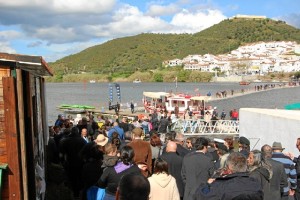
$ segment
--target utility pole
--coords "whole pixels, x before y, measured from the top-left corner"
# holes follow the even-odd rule
[[[178,88],[177,79],[177,75],[175,78],[175,85],[176,89],[175,91],[177,94],[177,86]]]

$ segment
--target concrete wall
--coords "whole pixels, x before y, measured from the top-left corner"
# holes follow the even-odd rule
[[[262,145],[267,144],[271,146],[274,141],[282,143],[283,148],[285,148],[284,152],[291,152],[298,156],[299,154],[295,144],[298,137],[300,137],[300,111],[292,110],[268,109],[246,108],[242,108],[239,113],[240,115],[240,136],[246,136],[250,141],[251,145],[251,149],[260,149]]]

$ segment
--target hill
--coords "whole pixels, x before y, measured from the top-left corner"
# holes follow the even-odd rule
[[[195,34],[141,34],[134,36],[115,39],[86,49],[76,54],[65,57],[53,63],[49,63],[55,72],[55,79],[59,81],[64,76],[68,74],[91,73],[105,75],[112,77],[128,77],[136,71],[143,72],[151,70],[162,69],[162,62],[166,60],[177,58],[181,59],[186,56],[192,54],[204,54],[208,53],[215,54],[223,54],[237,48],[241,45],[261,41],[295,41],[300,43],[300,30],[288,25],[282,21],[276,21],[269,19],[227,19],[209,28]]]

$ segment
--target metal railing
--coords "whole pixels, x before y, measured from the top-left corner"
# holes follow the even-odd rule
[[[208,123],[201,119],[196,120],[190,119],[186,120],[180,119],[179,120],[173,123],[171,129],[176,131],[180,131],[186,135],[191,135],[212,134],[239,134],[239,121],[229,120],[219,120],[211,121]]]

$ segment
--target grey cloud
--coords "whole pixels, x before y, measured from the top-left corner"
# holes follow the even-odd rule
[[[37,42],[32,42],[27,45],[27,47],[31,48],[41,46],[43,43],[40,41],[35,41]]]
[[[284,21],[288,24],[293,26],[297,28],[300,28],[300,13],[293,13],[285,16],[279,17],[278,18]]]

